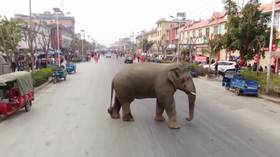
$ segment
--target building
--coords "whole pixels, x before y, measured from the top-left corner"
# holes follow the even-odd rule
[[[210,18],[205,20],[194,21],[190,21],[186,23],[184,27],[181,29],[180,36],[180,44],[184,45],[185,47],[194,49],[195,54],[193,55],[203,55],[205,49],[209,50],[209,39],[210,39],[215,35],[219,34],[223,35],[225,33],[225,29],[226,17],[225,13],[219,12],[214,12]],[[224,57],[222,53],[217,57],[220,59],[226,59],[226,55]]]
[[[66,28],[70,30],[74,33],[75,29],[75,18],[72,16],[67,16],[63,13],[55,14],[47,11],[43,13],[33,13],[32,16],[32,23],[42,24],[47,25],[56,25],[57,23],[57,19],[58,17],[58,21],[59,25],[63,25]],[[14,20],[15,19],[21,20],[27,22],[29,21],[29,16],[27,15],[19,14],[15,14]]]
[[[64,49],[69,49],[71,44],[71,42],[74,38],[74,36],[73,32],[61,25],[59,27],[59,36],[58,38],[57,35],[57,30],[56,26],[52,26],[51,29],[51,47],[54,49],[59,49],[57,48]],[[59,37],[59,42],[57,40]],[[58,43],[59,43],[59,47],[58,48]]]
[[[157,54],[162,53],[162,52],[161,48],[162,44],[167,44],[165,43],[169,40],[169,36],[168,31],[170,29],[171,25],[175,25],[179,22],[175,21],[169,21],[163,18],[159,20],[158,20],[155,28],[150,30],[151,31],[143,32],[138,36],[136,38],[136,42],[138,46],[138,49],[140,49],[139,44],[141,40],[146,39],[154,43],[151,49],[150,48],[150,52]]]
[[[34,28],[33,32],[34,31],[38,31],[38,40],[36,40],[37,42],[41,38],[40,36],[41,34],[39,30],[44,29],[46,30],[42,32],[48,33],[48,37],[49,35],[51,39],[51,48],[56,49],[58,48],[57,35],[57,22],[58,20],[59,28],[59,47],[63,49],[68,49],[70,46],[70,44],[74,37],[75,23],[75,18],[71,16],[66,16],[65,14],[61,13],[56,14],[49,12],[46,12],[42,13],[36,13],[32,14],[31,23]],[[20,14],[15,14],[14,20],[18,20],[22,22],[25,27],[27,27],[27,23],[28,25],[30,19],[29,16]],[[28,48],[28,45],[24,42],[26,41],[21,41],[20,43],[20,47],[23,48]],[[37,49],[40,49],[40,43],[36,44]]]

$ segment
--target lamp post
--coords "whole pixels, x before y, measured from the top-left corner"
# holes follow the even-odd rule
[[[59,14],[60,14],[64,13],[58,8],[53,8],[54,12],[56,15],[56,28],[57,42],[57,47],[58,59],[58,63],[59,67],[61,62],[60,61],[60,39],[59,24]],[[67,12],[65,15],[71,14],[71,12]]]
[[[278,3],[274,0],[272,0],[272,7],[271,22],[270,38],[269,43],[269,52],[268,57],[269,61],[268,59],[268,65],[267,78],[266,93],[270,92],[269,91],[270,80],[271,74],[271,64],[272,52],[273,32],[274,23],[275,7],[275,3]]]
[[[82,58],[84,55],[84,42],[83,44],[84,40],[84,35],[85,31],[83,30],[79,30],[82,32],[83,36],[82,38],[81,36],[82,40]]]
[[[180,47],[180,31],[181,21],[182,20],[178,19],[178,27],[177,32],[178,36],[177,39],[178,37],[177,41],[178,39],[177,44],[176,54],[177,56],[177,63],[179,63],[179,59]],[[175,19],[175,17],[171,15],[169,16],[174,19]]]

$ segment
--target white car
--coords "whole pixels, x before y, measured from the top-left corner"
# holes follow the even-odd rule
[[[111,53],[107,53],[106,55],[105,53],[105,58],[111,58],[112,56],[112,54]]]
[[[228,69],[234,69],[236,64],[236,62],[232,61],[217,61],[218,65],[218,71],[224,72],[225,71]],[[216,62],[210,65],[210,67],[210,69],[214,71],[215,70],[215,66]],[[209,65],[203,65],[204,68],[208,68],[209,66]]]

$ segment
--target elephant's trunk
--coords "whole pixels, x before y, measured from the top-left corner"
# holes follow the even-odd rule
[[[189,94],[188,92],[189,107],[189,118],[186,118],[186,120],[191,121],[193,118],[195,103],[196,97],[196,93],[194,92],[190,92]]]

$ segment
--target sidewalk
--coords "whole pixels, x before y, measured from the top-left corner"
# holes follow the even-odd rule
[[[277,104],[280,104],[280,98],[270,96],[263,94],[259,94],[259,98],[266,99],[264,100],[270,101]],[[204,77],[199,77],[199,79],[202,79],[212,81],[219,82],[223,80],[220,78],[209,78],[206,76]]]
[[[263,94],[259,94],[259,97],[266,100],[270,101],[277,104],[280,104],[280,98],[269,96]]]

